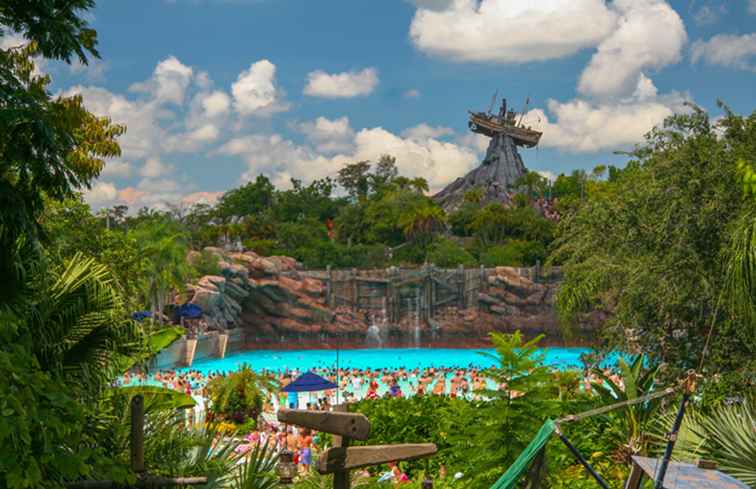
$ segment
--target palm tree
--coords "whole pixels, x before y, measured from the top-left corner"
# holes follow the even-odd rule
[[[756,398],[750,398],[741,403],[723,404],[708,412],[689,409],[679,432],[673,455],[675,459],[694,463],[701,459],[717,462],[718,468],[752,487],[756,487],[756,437],[753,430],[756,425]],[[676,414],[674,410],[666,413],[659,418],[653,429],[654,445],[661,452],[666,444],[666,435],[673,423]]]
[[[729,298],[729,307],[732,315],[746,318],[756,329],[756,206],[752,205],[745,210],[735,222],[731,232],[729,246],[725,251],[726,261],[725,277],[726,277],[724,296]]]
[[[426,204],[410,210],[402,216],[399,223],[402,228],[406,238],[410,241],[422,244],[426,244],[431,241],[435,234],[442,232],[445,228],[446,218],[444,211],[439,207],[430,204]]]
[[[192,270],[187,260],[188,246],[188,238],[185,233],[164,222],[147,222],[130,232],[141,248],[141,252],[149,264],[149,269],[145,271],[146,279],[142,285],[145,302],[149,304],[154,315],[162,325],[162,312],[172,291],[182,289],[185,285],[185,281],[190,277]]]
[[[34,277],[35,298],[24,306],[19,316],[24,318],[30,331],[34,332],[35,339],[32,349],[43,370],[62,374],[67,382],[89,386],[96,392],[122,373],[123,359],[135,357],[143,350],[146,339],[141,329],[127,317],[122,299],[108,268],[92,259],[77,253],[70,259]]]

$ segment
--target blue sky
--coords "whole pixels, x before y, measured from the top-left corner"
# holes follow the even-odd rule
[[[306,181],[334,174],[345,163],[394,153],[404,174],[426,177],[435,190],[477,165],[487,140],[470,134],[466,126],[467,109],[486,109],[496,89],[520,109],[528,95],[531,100],[527,121],[545,131],[540,148],[521,151],[528,168],[556,174],[603,163],[624,164],[612,151],[632,148],[652,126],[692,101],[717,115],[716,98],[721,96],[736,112],[749,113],[754,109],[756,78],[756,0],[542,0],[538,2],[482,0],[356,0],[350,1],[274,0],[99,1],[91,22],[99,32],[101,59],[86,68],[47,64],[40,67],[52,75],[54,91],[81,93],[91,110],[128,125],[121,158],[110,163],[87,198],[96,207],[125,202],[133,207],[209,199],[262,173],[283,187],[291,177]]]

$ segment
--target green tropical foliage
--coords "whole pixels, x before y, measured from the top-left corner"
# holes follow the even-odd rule
[[[659,367],[647,368],[644,364],[646,358],[642,355],[638,355],[628,363],[622,358],[618,359],[617,366],[619,371],[617,376],[609,375],[602,369],[595,368],[594,372],[599,380],[592,383],[593,390],[598,394],[602,402],[607,405],[618,402],[635,400],[653,392],[656,386],[655,377]],[[632,455],[646,453],[648,442],[645,434],[649,424],[654,418],[660,406],[660,399],[654,399],[645,402],[629,405],[616,412],[612,412],[613,429],[605,435],[615,439],[611,441],[615,446],[613,456],[618,461],[629,463]]]
[[[743,195],[737,180],[737,162],[745,150],[752,147],[756,131],[749,128],[747,137],[726,128],[754,125],[731,113],[715,128],[707,114],[695,107],[691,114],[673,116],[647,136],[647,143],[632,153],[636,160],[603,184],[599,192],[589,189],[580,208],[562,220],[552,262],[562,263],[566,278],[557,296],[557,306],[566,324],[579,320],[581,314],[591,310],[604,310],[610,317],[603,330],[608,345],[615,348],[646,353],[649,361],[668,364],[664,377],[672,380],[688,368],[698,368],[706,351],[708,374],[705,389],[714,388],[712,374],[720,371],[741,387],[753,386],[748,373],[754,371],[755,325],[743,314],[733,314],[728,302],[739,311],[751,311],[756,297],[753,293],[752,224],[754,202]]]
[[[278,460],[278,456],[273,447],[266,444],[256,444],[244,457],[244,463],[238,465],[232,476],[232,482],[231,487],[234,489],[270,489],[279,486],[279,481],[275,469]]]
[[[756,401],[752,398],[739,402],[720,405],[708,410],[689,408],[683,420],[673,454],[676,459],[694,464],[701,459],[715,462],[719,470],[729,474],[752,487],[756,484],[756,438],[753,431],[756,424]],[[661,452],[666,442],[665,435],[671,428],[676,413],[671,410],[658,419],[653,430],[657,451]]]
[[[452,437],[455,443],[468,447],[477,447],[477,455],[468,459],[466,469],[461,472],[471,476],[477,485],[489,485],[501,476],[528,444],[543,422],[555,412],[556,405],[552,397],[553,378],[542,362],[543,358],[536,353],[541,336],[525,342],[520,332],[509,334],[492,333],[491,337],[496,351],[495,359],[500,366],[487,370],[485,375],[502,387],[497,390],[487,390],[482,394],[489,400],[475,404],[475,408],[459,419],[468,419],[472,429],[465,435]]]
[[[262,411],[264,398],[263,389],[272,390],[272,384],[269,380],[258,375],[247,365],[243,365],[240,369],[225,376],[214,378],[207,386],[208,396],[211,402],[210,411],[208,415],[210,420],[223,420],[250,428],[254,428],[257,418]]]

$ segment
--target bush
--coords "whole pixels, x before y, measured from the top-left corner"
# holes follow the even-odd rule
[[[208,415],[209,420],[227,421],[238,425],[244,425],[246,430],[252,428],[262,410],[264,399],[260,386],[262,381],[247,365],[243,365],[239,371],[231,373],[224,377],[218,377],[212,380],[207,386],[211,406]]]
[[[246,239],[242,242],[245,249],[250,250],[261,256],[269,256],[273,255],[276,245],[276,241],[269,239]]]
[[[499,266],[534,266],[537,260],[543,261],[546,256],[546,252],[545,247],[541,243],[534,241],[510,240],[504,245],[494,246],[482,252],[480,256],[480,263],[488,267]]]
[[[195,270],[198,276],[213,275],[218,275],[221,273],[221,269],[219,265],[219,257],[215,254],[207,250],[203,250],[197,255],[192,257],[191,264]]]
[[[387,250],[387,246],[380,244],[358,244],[350,247],[342,246],[340,254],[340,261],[334,264],[334,266],[363,268],[379,268],[386,267],[388,263]]]
[[[457,448],[449,437],[449,429],[459,421],[455,415],[470,405],[469,401],[443,396],[416,396],[407,398],[385,398],[374,400],[363,400],[350,406],[350,411],[364,414],[371,421],[371,431],[369,439],[361,444],[385,444],[431,442],[437,445],[439,453],[430,459],[407,462],[406,469],[411,477],[428,467],[431,474],[437,474],[439,466],[443,464],[449,468],[450,463],[447,457],[451,451]]]
[[[440,239],[433,244],[428,255],[428,261],[440,267],[446,268],[455,267],[459,265],[468,266],[474,266],[476,262],[475,258],[462,246],[455,242],[449,239]]]

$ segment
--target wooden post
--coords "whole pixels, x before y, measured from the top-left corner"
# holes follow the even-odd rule
[[[135,473],[140,474],[145,471],[144,456],[144,397],[140,394],[134,396],[131,401],[131,427],[130,440],[131,462],[131,468]]]
[[[458,284],[459,304],[461,309],[464,309],[466,305],[465,290],[465,274],[464,265],[460,264],[458,267]]]
[[[534,282],[538,283],[540,281],[541,269],[541,265],[540,260],[537,260],[536,263],[534,273]]]
[[[334,472],[333,485],[333,489],[350,489],[350,474],[348,470],[343,471]],[[333,447],[343,447],[345,448],[349,446],[349,438],[336,435],[333,435]],[[347,412],[349,407],[345,404],[340,404],[333,407],[333,411],[338,412]]]
[[[357,268],[352,268],[352,291],[353,309],[355,312],[358,308],[359,302],[358,289],[357,272]]]
[[[642,469],[637,463],[633,462],[630,474],[624,486],[624,489],[639,489],[643,478],[644,473]]]
[[[316,465],[319,474],[334,474],[333,489],[350,489],[350,470],[369,466],[373,466],[394,461],[413,460],[434,455],[437,451],[436,444],[429,443],[349,447],[351,439],[367,440],[370,432],[370,422],[363,414],[349,413],[346,404],[335,405],[332,412],[279,409],[277,416],[279,422],[306,427],[333,434],[333,447],[322,453]]]

